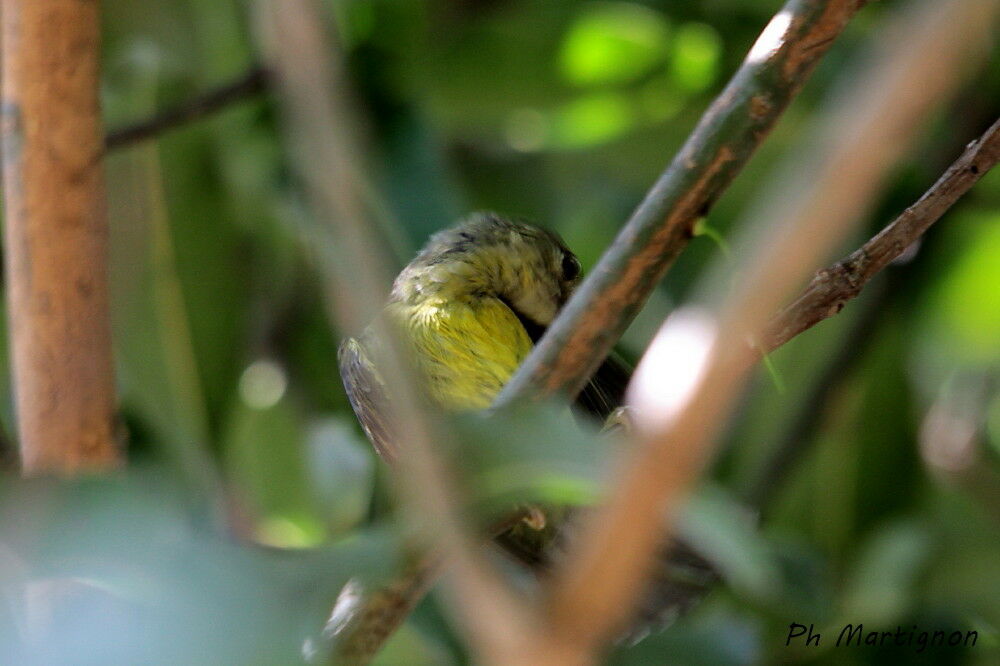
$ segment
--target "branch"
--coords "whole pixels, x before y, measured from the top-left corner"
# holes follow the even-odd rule
[[[363,592],[363,598],[356,614],[348,622],[342,633],[337,634],[331,663],[355,666],[369,663],[388,639],[404,621],[431,587],[440,571],[440,557],[419,555],[389,580],[370,592]]]
[[[770,351],[780,346],[796,335],[841,311],[848,301],[858,296],[867,282],[920,238],[944,213],[1000,160],[1000,120],[997,120],[983,135],[968,145],[963,153],[925,194],[879,233],[846,258],[818,272],[801,295],[774,318],[764,339],[764,347]]]
[[[927,192],[877,235],[848,257],[821,271],[799,297],[772,320],[770,333],[765,337],[767,350],[771,351],[823,320],[840,312],[848,300],[857,296],[872,278],[915,243],[972,185],[1000,160],[1000,119],[980,137],[967,145],[966,149]],[[864,304],[864,308],[825,364],[798,413],[746,493],[747,503],[762,511],[777,488],[781,479],[789,468],[799,457],[810,434],[821,421],[823,408],[829,396],[841,384],[872,341],[886,297],[888,287],[884,283],[873,299]]]
[[[242,101],[265,90],[267,85],[267,73],[263,67],[256,65],[238,78],[231,82],[212,89],[175,107],[161,112],[148,119],[109,132],[105,139],[105,149],[108,151],[153,138],[167,131],[213,114],[232,104]]]
[[[327,296],[341,330],[359,331],[370,322],[378,322],[381,306],[373,296],[388,293],[389,283],[386,257],[363,203],[364,182],[358,166],[363,162],[339,51],[330,45],[316,0],[272,1],[262,3],[259,26],[285,109],[294,161],[319,224],[311,225],[309,232],[326,278]],[[452,589],[451,599],[458,619],[482,662],[510,663],[510,655],[520,649],[526,629],[527,612],[481,554],[479,540],[468,531],[451,479],[433,444],[443,440],[442,427],[422,407],[407,357],[392,330],[383,326],[378,331],[386,353],[378,358],[381,372],[394,397],[384,405],[386,422],[406,425],[394,431],[399,440],[398,469],[394,477],[410,516],[419,519],[420,537],[440,550]],[[406,599],[417,599],[422,579],[403,591]]]
[[[495,406],[506,405],[518,399],[563,392],[570,396],[576,395],[620,337],[671,264],[691,239],[696,221],[703,218],[760,145],[821,58],[865,0],[790,0],[766,27],[739,70],[704,115],[690,137],[608,249],[500,395]]]
[[[588,663],[592,650],[610,637],[625,619],[653,561],[653,557],[682,502],[712,455],[714,437],[721,427],[755,358],[745,340],[758,339],[789,290],[832,248],[838,244],[870,204],[886,174],[903,152],[905,140],[955,84],[962,66],[984,44],[998,5],[995,0],[925,0],[912,15],[908,14],[889,28],[882,54],[862,77],[852,76],[850,92],[819,127],[832,129],[811,160],[796,168],[802,177],[795,187],[777,187],[772,200],[753,221],[760,241],[733,291],[717,311],[690,308],[669,317],[638,368],[630,388],[641,444],[625,462],[606,504],[595,512],[563,569],[557,573],[549,594],[544,653],[551,663]]]
[[[68,474],[117,466],[123,459],[112,435],[115,400],[108,294],[108,232],[102,158],[103,150],[98,92],[100,40],[98,3],[73,0],[13,0],[2,3],[2,95],[6,272],[14,384],[23,471],[30,473],[49,472]]]

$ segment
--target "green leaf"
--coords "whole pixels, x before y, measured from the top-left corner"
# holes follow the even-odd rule
[[[555,114],[550,145],[558,148],[571,149],[589,147],[606,143],[623,135],[635,125],[635,111],[629,99],[619,93],[603,93],[582,97],[572,101]]]
[[[373,666],[396,666],[402,664],[409,666],[450,666],[456,662],[441,644],[415,628],[412,623],[406,623],[387,641],[383,649],[377,654],[372,662]]]
[[[183,493],[163,482],[162,468],[113,478],[68,482],[4,479],[0,503],[0,540],[4,545],[2,556],[19,567],[0,572],[4,591],[14,591],[12,598],[45,600],[43,595],[56,594],[59,602],[51,616],[46,640],[25,644],[22,636],[0,642],[0,663],[238,664],[299,664],[303,641],[321,630],[339,591],[349,579],[376,581],[396,564],[398,547],[386,533],[372,530],[320,550],[283,552],[241,545],[229,535],[209,532],[191,520]],[[20,601],[13,613],[23,628],[27,609]]]
[[[915,583],[930,554],[931,541],[927,532],[921,525],[910,521],[898,521],[878,527],[861,547],[857,560],[848,576],[842,602],[842,615],[846,621],[871,623],[877,626],[888,625],[909,611],[914,600]]]
[[[240,383],[240,399],[235,402],[225,424],[222,437],[226,476],[241,492],[252,508],[262,519],[257,528],[257,536],[264,542],[277,547],[300,547],[318,544],[324,538],[324,531],[316,500],[311,491],[307,469],[304,444],[306,435],[301,413],[286,399],[280,399],[283,392],[275,393],[276,387],[269,387],[267,377],[253,377],[256,364],[252,364],[244,373]]]
[[[748,510],[740,505],[725,491],[718,487],[709,486],[699,490],[686,506],[678,526],[679,534],[693,547],[717,567],[728,584],[740,592],[762,600],[772,601],[779,596],[782,582],[780,572],[770,545],[756,527],[756,521]]]
[[[460,415],[453,420],[457,437],[452,444],[453,458],[474,501],[477,510],[492,516],[505,514],[520,503],[537,503],[561,506],[590,504],[596,501],[606,474],[612,449],[611,438],[599,435],[595,428],[575,419],[567,407],[552,405],[529,405],[486,416],[472,414]]]
[[[368,512],[374,484],[374,462],[369,444],[358,436],[353,426],[340,419],[330,418],[311,425],[307,439],[308,476],[311,481],[311,486],[321,505],[321,512],[333,533],[340,533],[359,524]]]
[[[936,333],[935,344],[951,358],[970,364],[994,362],[1000,359],[1000,300],[996,296],[997,285],[1000,285],[1000,215],[991,214],[967,215],[965,219],[954,222],[968,231],[959,255],[941,278],[932,296],[929,314]]]
[[[651,636],[632,647],[627,648],[619,646],[610,656],[607,663],[613,666],[648,666],[654,664],[678,664],[686,666],[747,666],[761,663],[761,641],[759,628],[745,618],[717,610],[710,614],[684,617],[664,631]]]
[[[686,23],[677,30],[671,55],[671,70],[673,81],[680,90],[692,93],[704,91],[713,85],[717,78],[722,47],[722,41],[715,29],[704,23]]]

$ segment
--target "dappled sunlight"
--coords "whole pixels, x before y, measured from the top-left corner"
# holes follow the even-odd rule
[[[279,402],[284,395],[288,384],[287,376],[284,370],[279,364],[267,359],[261,359],[254,362],[246,368],[240,376],[239,385],[240,396],[246,405],[255,409],[266,409],[272,407]]]
[[[704,375],[718,333],[715,320],[707,310],[688,306],[671,314],[648,348],[636,370],[629,388],[628,404],[636,409],[636,424],[646,431],[662,430],[686,406]]]
[[[670,31],[668,19],[657,11],[636,3],[620,2],[595,4],[582,10],[567,31],[560,50],[559,61],[562,75],[569,83],[580,86],[603,84],[624,83],[640,77],[662,62],[667,53]]]
[[[774,16],[757,39],[747,56],[746,61],[750,64],[755,64],[766,60],[783,45],[786,32],[791,24],[792,16],[790,11],[784,10]]]

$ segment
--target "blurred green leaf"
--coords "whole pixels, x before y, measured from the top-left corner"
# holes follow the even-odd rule
[[[619,93],[603,93],[582,97],[568,104],[555,114],[550,144],[554,147],[568,149],[584,148],[608,142],[626,133],[633,125],[635,121],[634,109],[628,98]]]
[[[124,187],[109,192],[109,212],[111,231],[111,281],[112,313],[123,408],[152,430],[152,440],[162,458],[174,463],[192,490],[205,499],[215,492],[216,472],[207,450],[210,425],[190,328],[189,315],[179,276],[162,183],[163,176],[155,148],[145,147],[108,160],[108,176]]]
[[[644,84],[639,91],[641,108],[647,118],[653,122],[665,122],[675,117],[682,109],[687,99],[687,95],[675,85],[671,77],[665,75],[661,75],[653,78]]]
[[[916,579],[927,562],[930,552],[931,542],[926,530],[920,525],[912,521],[896,521],[875,529],[868,540],[861,545],[857,560],[847,578],[843,595],[841,615],[848,622],[865,622],[880,626],[888,626],[909,610],[915,598],[912,592]]]
[[[320,511],[333,533],[340,533],[359,524],[368,512],[374,484],[374,464],[371,445],[357,434],[355,428],[342,420],[331,418],[310,425],[307,441],[308,474],[312,488],[321,506]]]
[[[254,512],[262,516],[258,536],[265,542],[275,546],[294,547],[313,545],[322,540],[324,531],[317,510],[316,500],[310,490],[305,444],[305,429],[300,411],[294,408],[290,400],[282,399],[283,392],[266,394],[273,388],[263,387],[250,388],[254,381],[247,381],[248,374],[254,374],[255,363],[245,370],[241,383],[241,395],[231,411],[223,432],[223,448],[227,477],[244,494]]]
[[[632,3],[620,2],[593,4],[580,12],[566,33],[560,52],[560,64],[564,78],[576,85],[589,85],[627,82],[647,73],[664,59],[667,49],[669,34],[669,24],[664,16],[645,6]]]
[[[395,666],[404,664],[408,666],[450,666],[456,663],[443,646],[434,641],[418,630],[410,623],[406,623],[387,641],[384,647],[376,656],[372,662],[373,666]]]
[[[673,80],[678,89],[694,93],[705,91],[714,84],[717,78],[722,50],[722,41],[715,29],[705,23],[685,23],[678,28],[671,53],[671,71]]]
[[[397,548],[387,534],[371,531],[322,550],[284,553],[239,545],[230,538],[200,530],[192,522],[179,492],[162,481],[158,470],[111,479],[66,482],[3,480],[0,514],[0,537],[6,556],[21,563],[20,574],[3,576],[3,593],[21,597],[17,640],[0,644],[0,663],[91,664],[298,664],[304,640],[321,629],[340,588],[352,577],[371,581],[394,564]],[[42,625],[32,625],[45,614],[32,619],[33,604],[44,604],[53,593],[58,603]]]
[[[759,629],[750,620],[728,613],[717,611],[693,617],[683,618],[664,631],[652,635],[633,647],[618,647],[610,656],[607,662],[610,666],[649,666],[653,664],[670,664],[680,666],[747,666],[761,663],[760,656],[761,651]]]
[[[507,514],[515,505],[525,503],[561,505],[592,504],[598,499],[614,446],[614,440],[597,433],[593,427],[574,418],[569,409],[563,406],[544,404],[524,406],[487,416],[469,414],[456,416],[453,421],[457,437],[452,444],[453,457],[479,512],[491,516]]]
[[[944,544],[933,549],[933,557],[921,579],[921,601],[942,608],[966,613],[971,617],[981,617],[985,623],[1000,628],[1000,612],[995,591],[1000,588],[1000,558],[996,557],[996,547],[1000,540],[1000,525],[993,514],[958,488],[944,488],[939,486],[940,491],[933,496],[926,512],[933,520],[932,535],[936,544]],[[1000,632],[994,637],[1000,640]]]
[[[726,581],[736,589],[760,600],[773,601],[780,598],[782,581],[771,547],[757,528],[755,518],[746,508],[741,506],[723,489],[711,486],[700,489],[690,500],[685,508],[678,526],[678,531],[685,541],[716,566]]]
[[[768,609],[772,615],[777,617],[779,625],[787,626],[787,619],[793,615],[821,623],[832,619],[835,613],[835,594],[829,560],[821,556],[816,548],[800,541],[791,541],[772,538],[770,542],[776,565],[780,570],[783,584],[779,594],[772,597]]]
[[[986,419],[986,429],[987,439],[991,446],[995,454],[1000,455],[1000,394],[989,401],[987,408]]]
[[[1000,283],[1000,215],[989,213],[976,215],[968,214],[965,220],[954,220],[968,231],[957,259],[941,277],[934,289],[928,314],[931,326],[936,328],[935,340],[939,350],[955,360],[972,365],[1000,361],[1000,298],[996,297],[997,287]]]

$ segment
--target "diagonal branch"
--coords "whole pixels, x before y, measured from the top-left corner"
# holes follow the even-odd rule
[[[920,238],[944,213],[1000,160],[1000,118],[983,135],[968,145],[963,153],[925,194],[879,233],[846,258],[818,272],[801,295],[774,318],[764,339],[764,348],[770,351],[823,320],[840,312],[848,301],[858,296],[867,282]]]
[[[823,320],[840,312],[847,301],[857,296],[873,277],[915,243],[980,178],[1000,160],[1000,119],[981,136],[970,143],[962,154],[922,197],[853,254],[819,273],[797,299],[772,319],[770,331],[765,337],[765,348],[771,351]],[[864,308],[830,358],[825,361],[822,371],[803,401],[803,407],[764,464],[746,492],[746,502],[763,511],[769,499],[777,490],[784,475],[801,455],[803,443],[811,439],[808,435],[822,418],[822,407],[833,390],[841,384],[871,342],[890,287],[883,282],[873,299],[863,304]],[[853,265],[854,271],[845,273]]]
[[[153,138],[167,131],[200,119],[222,110],[226,107],[262,92],[267,87],[267,74],[263,66],[255,65],[235,80],[208,91],[194,98],[139,122],[109,132],[105,138],[105,149],[108,151]]]
[[[610,351],[672,263],[692,237],[695,222],[704,217],[760,145],[830,46],[865,0],[790,0],[767,26],[735,75],[704,115],[696,128],[608,249],[498,398],[497,407],[518,399],[559,393],[576,394]]]
[[[831,131],[802,169],[798,187],[777,189],[768,205],[753,220],[759,243],[740,274],[742,278],[718,309],[689,309],[669,317],[641,363],[629,389],[641,445],[626,459],[605,505],[595,512],[566,564],[553,581],[548,602],[546,642],[540,648],[550,663],[589,663],[591,651],[621,625],[653,562],[653,555],[683,501],[711,457],[715,435],[722,426],[755,356],[745,341],[759,339],[772,313],[779,307],[790,289],[832,248],[837,245],[870,205],[888,172],[934,104],[950,93],[964,68],[983,45],[1000,2],[976,0],[924,0],[897,20],[874,66],[856,81],[821,126]]]
[[[378,322],[380,306],[374,295],[388,292],[389,279],[385,254],[372,227],[363,195],[362,152],[342,62],[323,27],[322,11],[317,0],[262,1],[258,24],[288,120],[288,143],[316,219],[308,228],[327,282],[327,295],[336,321],[346,330],[360,331],[368,322]],[[438,455],[434,443],[445,436],[440,423],[422,407],[405,350],[389,326],[378,330],[386,352],[379,357],[380,373],[393,390],[393,400],[384,403],[386,422],[406,425],[393,433],[399,437],[399,469],[394,477],[411,517],[417,521],[422,539],[439,547],[455,611],[482,663],[508,663],[526,631],[527,611],[479,550],[478,539],[470,533],[447,467]],[[418,575],[406,581],[403,599],[417,599],[428,577]]]

